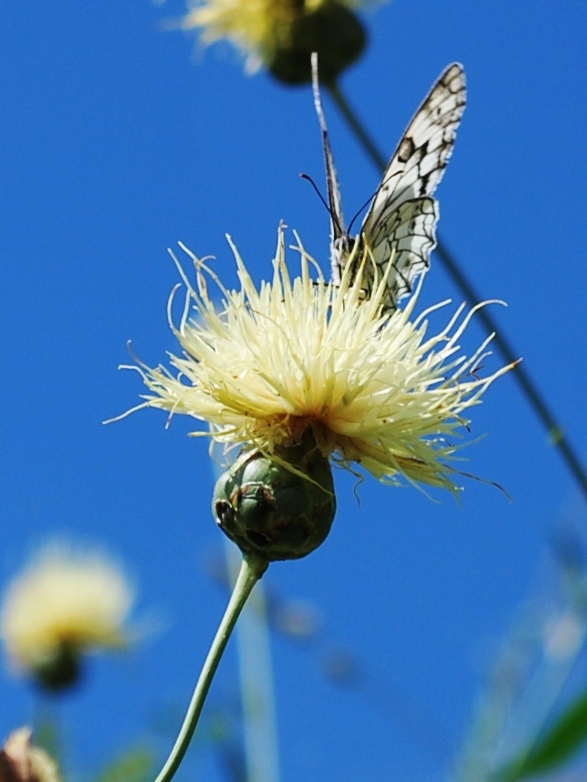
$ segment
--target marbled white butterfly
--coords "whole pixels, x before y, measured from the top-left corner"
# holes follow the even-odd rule
[[[393,254],[392,266],[387,277],[387,293],[381,305],[384,312],[395,311],[401,299],[411,291],[415,278],[428,269],[430,254],[436,244],[436,224],[438,220],[438,204],[432,195],[442,176],[452,152],[457,129],[466,104],[465,74],[461,64],[453,63],[445,69],[412,119],[387,167],[358,236],[352,239],[346,230],[343,217],[340,192],[320,96],[317,75],[317,60],[314,55],[314,98],[322,130],[331,220],[331,261],[333,281],[338,284],[356,242],[362,245],[352,254],[353,264],[360,265],[364,256],[363,249],[368,248],[373,264],[368,259],[363,268],[362,281],[366,296],[370,295],[374,282],[376,270],[379,281],[386,272]]]

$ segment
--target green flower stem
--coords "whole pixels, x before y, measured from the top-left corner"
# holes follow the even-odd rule
[[[587,499],[587,472],[576,452],[565,436],[563,427],[559,424],[536,385],[522,365],[518,363],[513,374],[527,400],[544,426],[551,442],[557,449],[582,490],[583,494]],[[375,144],[336,83],[329,83],[327,86],[335,104],[366,153],[378,169],[382,173],[387,165],[387,161]],[[482,300],[458,263],[445,244],[439,239],[436,250],[446,269],[460,291],[473,306]],[[494,342],[506,362],[513,363],[519,355],[508,340],[501,334],[495,321],[486,307],[476,313],[489,333],[495,333]]]
[[[63,735],[60,706],[63,699],[64,690],[60,692],[62,697],[52,697],[45,691],[39,688],[36,692],[37,697],[34,706],[36,714],[33,720],[33,726],[34,744],[45,750],[60,767],[64,766],[63,747]]]
[[[170,782],[181,764],[194,733],[207,695],[219,663],[238,618],[254,587],[268,567],[268,562],[260,558],[244,556],[230,600],[206,658],[184,720],[175,743],[167,760],[155,782]]]

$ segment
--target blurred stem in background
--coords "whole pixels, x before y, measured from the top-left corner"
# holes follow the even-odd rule
[[[240,675],[245,753],[248,782],[279,782],[279,761],[277,729],[275,711],[270,642],[265,591],[262,582],[258,582],[252,592],[249,601],[242,614],[236,630]],[[228,570],[234,582],[237,576],[241,557],[233,544],[226,539],[225,548]]]
[[[35,692],[33,727],[35,744],[47,752],[62,769],[64,764],[63,732],[61,726],[58,700],[56,696],[50,697],[43,691]]]
[[[587,472],[576,452],[567,439],[561,426],[544,399],[538,388],[524,368],[523,364],[517,363],[513,374],[528,402],[546,429],[550,442],[557,448],[565,463],[577,482],[586,500],[587,498]],[[388,161],[379,150],[341,90],[337,81],[329,81],[326,85],[335,104],[349,127],[367,155],[381,173],[385,170]],[[482,299],[455,258],[450,252],[444,242],[439,240],[437,244],[436,251],[453,281],[472,307],[477,305]],[[494,342],[502,356],[508,364],[517,361],[519,354],[502,334],[487,307],[478,310],[478,316],[488,332],[495,334]]]

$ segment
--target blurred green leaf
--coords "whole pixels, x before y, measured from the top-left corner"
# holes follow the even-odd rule
[[[510,765],[496,774],[496,779],[502,782],[513,782],[530,776],[544,773],[551,771],[567,762],[587,741],[587,692],[579,697],[549,730],[546,734],[536,741]]]
[[[152,751],[144,747],[136,747],[127,751],[113,761],[96,777],[95,782],[149,782],[152,778],[155,767],[155,756]]]

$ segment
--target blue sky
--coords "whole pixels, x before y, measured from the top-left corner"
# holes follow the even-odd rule
[[[203,51],[180,32],[161,32],[161,21],[183,12],[181,4],[63,2],[55,4],[3,4],[0,10],[0,210],[0,309],[3,381],[0,386],[2,552],[0,574],[5,583],[39,544],[58,535],[106,546],[125,561],[141,590],[137,615],[164,628],[123,658],[94,660],[84,687],[63,705],[62,717],[74,769],[93,770],[170,714],[173,723],[184,707],[226,599],[206,568],[223,550],[209,510],[213,478],[205,442],[185,437],[189,424],[177,418],[166,431],[164,414],[148,410],[105,428],[101,422],[135,405],[141,388],[138,376],[115,369],[128,361],[127,339],[144,362],[156,365],[175,344],[166,322],[166,299],[178,276],[166,250],[180,239],[199,255],[213,255],[223,281],[234,284],[234,263],[223,235],[230,233],[257,281],[268,276],[280,219],[299,232],[307,248],[328,267],[328,216],[300,171],[323,183],[322,150],[310,90],[282,88],[263,72],[246,77],[239,56],[226,44]],[[391,489],[366,480],[355,497],[353,476],[336,474],[340,510],[327,543],[304,561],[273,565],[265,579],[283,598],[311,601],[324,619],[323,635],[309,649],[277,636],[273,647],[283,782],[306,779],[445,780],[464,735],[492,651],[542,572],[553,530],[563,520],[585,525],[585,507],[570,477],[510,376],[498,381],[475,411],[465,469],[505,486],[513,501],[488,484],[468,480],[460,507],[448,494],[433,502],[412,488]],[[437,193],[441,211],[440,232],[484,296],[509,303],[493,311],[585,460],[587,456],[585,317],[587,220],[587,5],[583,2],[445,2],[397,0],[363,14],[371,40],[363,59],[343,77],[343,87],[382,149],[391,154],[406,124],[442,69],[453,60],[465,64],[470,98],[447,173]],[[379,176],[324,98],[347,217],[359,208],[378,185]],[[336,688],[321,672],[317,660],[330,643],[358,655],[370,690]],[[0,672],[0,734],[32,718],[34,703],[27,685]],[[423,304],[460,296],[436,259],[424,287]],[[234,656],[228,655],[211,696],[219,704],[237,690]],[[221,780],[219,765],[197,748],[188,770]],[[482,339],[475,326],[464,343],[469,349]],[[171,739],[169,726],[157,745],[162,753]]]

